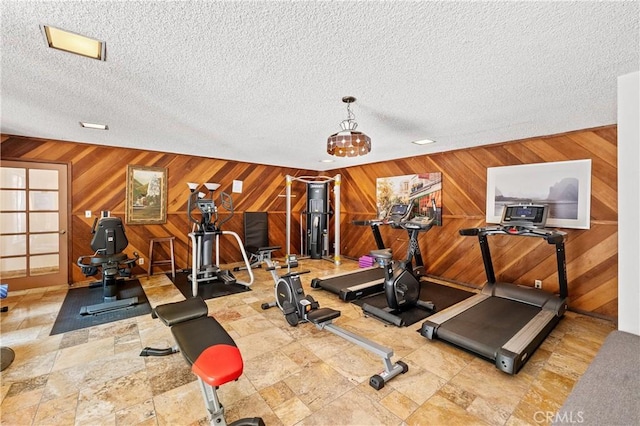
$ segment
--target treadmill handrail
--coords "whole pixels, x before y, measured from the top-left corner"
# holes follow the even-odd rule
[[[488,282],[494,284],[496,279],[490,252],[487,236],[492,235],[503,235],[533,237],[543,238],[549,244],[555,245],[559,288],[559,296],[563,299],[568,298],[568,283],[566,269],[566,259],[564,242],[567,234],[565,232],[552,229],[526,226],[510,225],[506,226],[501,225],[490,227],[461,229],[459,232],[461,236],[472,236],[477,235],[479,240],[482,255]]]

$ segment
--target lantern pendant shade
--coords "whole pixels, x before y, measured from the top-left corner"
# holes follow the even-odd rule
[[[371,141],[370,137],[363,133],[356,130],[357,126],[354,116],[350,109],[350,103],[354,102],[356,98],[350,97],[343,97],[343,102],[347,103],[348,118],[342,121],[340,125],[343,130],[330,136],[327,140],[327,153],[339,157],[354,157],[368,154],[371,150]]]

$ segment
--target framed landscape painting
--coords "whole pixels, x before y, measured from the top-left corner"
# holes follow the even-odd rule
[[[167,175],[167,168],[152,167],[129,165],[127,172],[126,213],[126,224],[161,224],[166,223]]]
[[[586,229],[590,229],[591,171],[591,159],[581,160],[543,163],[487,168],[486,223],[500,223],[504,205],[523,202],[549,205],[549,214],[546,226],[555,227]]]

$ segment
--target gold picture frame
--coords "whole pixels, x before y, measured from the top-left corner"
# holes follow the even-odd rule
[[[125,218],[126,224],[162,224],[166,223],[167,208],[167,168],[129,165],[127,169],[127,178],[126,207]]]

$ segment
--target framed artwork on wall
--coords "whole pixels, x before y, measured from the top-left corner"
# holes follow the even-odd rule
[[[413,209],[412,215],[427,216],[431,218],[435,218],[434,225],[438,226],[442,226],[442,174],[439,172],[432,172],[428,173],[424,173],[389,177],[377,178],[376,184],[377,200],[377,215],[379,219],[383,219],[393,204],[411,204]]]
[[[500,223],[504,205],[525,202],[549,205],[549,214],[546,226],[567,228],[590,229],[591,159],[581,160],[530,164],[487,168],[486,223]]]
[[[128,165],[127,173],[126,210],[125,216],[126,218],[126,224],[161,224],[166,223],[167,207],[167,168]]]

